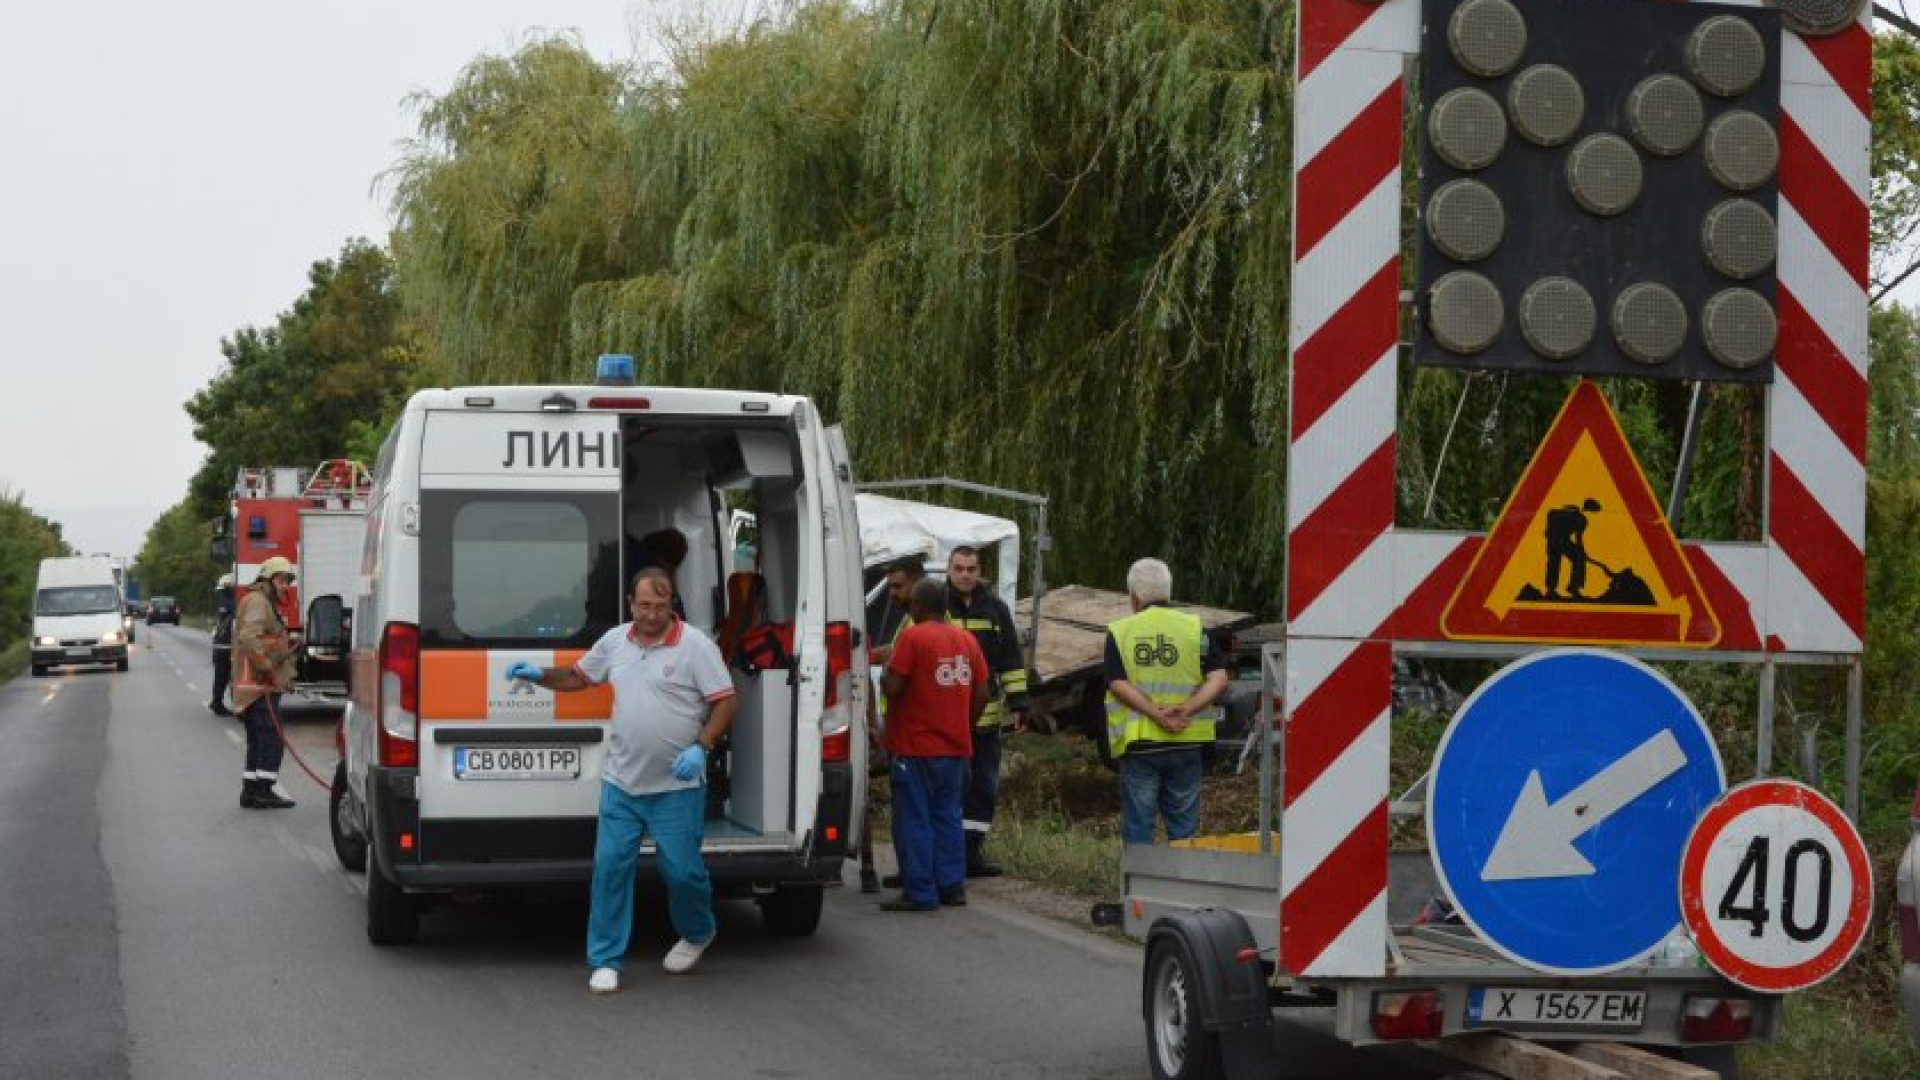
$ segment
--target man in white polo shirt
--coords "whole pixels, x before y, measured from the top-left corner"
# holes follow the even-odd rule
[[[684,973],[696,964],[716,933],[711,884],[702,859],[706,758],[731,724],[738,706],[731,677],[714,641],[673,614],[673,583],[666,569],[646,568],[635,575],[630,596],[632,621],[607,632],[572,668],[548,670],[521,661],[506,674],[561,692],[612,684],[614,707],[600,801],[587,947],[591,992],[608,993],[618,990],[631,930],[637,858],[642,841],[651,832],[668,894],[670,918],[680,938],[662,963],[668,973]]]

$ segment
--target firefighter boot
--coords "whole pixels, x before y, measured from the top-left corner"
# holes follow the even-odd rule
[[[999,865],[988,861],[984,854],[985,833],[969,831],[966,835],[966,878],[987,878],[1001,876],[1004,869]]]
[[[256,780],[257,786],[253,809],[284,809],[296,807],[296,803],[275,790],[276,777],[268,776]]]
[[[260,782],[250,775],[243,776],[243,786],[239,799],[239,807],[243,809],[257,809],[257,800]]]

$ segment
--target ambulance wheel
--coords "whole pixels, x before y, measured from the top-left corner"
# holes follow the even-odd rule
[[[117,672],[127,672],[129,669],[129,659],[123,656],[116,661],[115,665]]]
[[[48,672],[48,666],[35,664],[31,666],[31,673],[33,677],[45,677]]]
[[[1156,937],[1149,948],[1144,986],[1144,1009],[1150,1066],[1155,1080],[1224,1080],[1218,1036],[1202,1027],[1194,964],[1185,944],[1175,936]]]
[[[366,871],[368,846],[367,840],[352,817],[351,802],[348,798],[348,782],[345,764],[342,760],[337,766],[331,784],[329,806],[330,832],[334,851],[343,868],[352,873],[361,873]]]
[[[770,894],[759,899],[764,925],[769,932],[777,936],[802,937],[812,935],[818,927],[822,913],[824,889],[819,885],[780,886]]]
[[[367,935],[371,943],[377,946],[395,946],[411,944],[417,939],[419,918],[418,901],[393,883],[375,865],[367,875]]]

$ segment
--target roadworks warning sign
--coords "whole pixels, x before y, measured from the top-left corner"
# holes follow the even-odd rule
[[[1609,405],[1596,384],[1582,379],[1570,395],[1444,611],[1441,624],[1446,637],[1457,640],[1629,645],[1707,648],[1719,642],[1720,625],[1645,478]]]

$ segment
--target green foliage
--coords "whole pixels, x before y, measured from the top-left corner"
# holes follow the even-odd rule
[[[190,500],[183,500],[162,514],[149,530],[133,568],[133,577],[144,583],[146,596],[171,595],[178,600],[183,611],[193,614],[209,614],[214,608],[213,585],[221,569],[209,559],[206,520]]]
[[[308,465],[343,454],[349,441],[377,418],[392,418],[419,380],[416,350],[402,326],[391,258],[381,249],[356,239],[345,244],[337,260],[317,261],[309,270],[309,289],[268,328],[243,327],[220,344],[228,366],[185,404],[196,438],[210,447],[209,456],[192,481],[189,496],[202,518],[220,513],[239,467],[272,464]]]
[[[34,593],[39,563],[41,559],[74,554],[61,537],[59,526],[28,509],[21,494],[0,490],[0,650],[26,639],[30,633]]]
[[[1872,180],[1872,294],[1876,300],[1920,266],[1920,159],[1920,43],[1907,34],[1889,31],[1873,35],[1871,176]]]
[[[686,42],[667,76],[649,80],[595,64],[564,38],[532,43],[511,58],[481,60],[423,112],[423,138],[399,168],[397,254],[403,291],[450,382],[577,378],[585,355],[615,347],[647,357],[649,381],[807,392],[846,427],[863,476],[952,475],[1050,495],[1064,575],[1111,583],[1143,552],[1167,556],[1188,594],[1261,608],[1279,594],[1283,499],[1289,114],[1283,18],[1257,5],[1199,2],[948,5],[905,0],[874,5],[802,3],[727,40]]]

